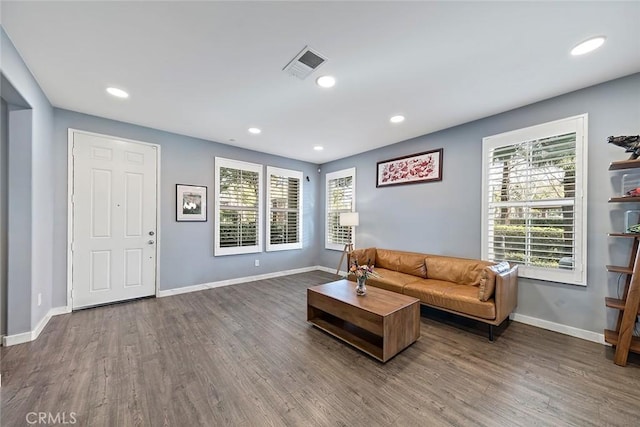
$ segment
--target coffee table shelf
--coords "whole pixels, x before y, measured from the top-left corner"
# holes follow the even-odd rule
[[[315,326],[383,362],[387,361],[417,340],[420,334],[420,308],[419,299],[369,286],[367,296],[356,296],[355,291],[355,284],[345,280],[330,283],[309,288],[307,294],[307,320]]]

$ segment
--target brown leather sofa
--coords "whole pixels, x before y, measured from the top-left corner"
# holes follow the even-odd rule
[[[486,261],[374,248],[354,250],[349,256],[349,266],[354,260],[360,265],[368,264],[376,266],[374,271],[379,274],[379,278],[370,277],[366,283],[373,286],[412,296],[419,299],[425,305],[489,324],[489,339],[493,342],[493,326],[500,325],[517,306],[517,266],[512,267],[507,263],[497,263]],[[350,280],[356,281],[354,276],[349,276]]]

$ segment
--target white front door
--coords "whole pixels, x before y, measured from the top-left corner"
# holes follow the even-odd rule
[[[156,239],[157,177],[158,151],[156,146],[79,132],[73,132],[73,197],[72,292],[72,305],[74,309],[147,296],[156,294]]]

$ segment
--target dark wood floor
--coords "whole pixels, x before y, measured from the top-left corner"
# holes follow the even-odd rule
[[[634,357],[626,368],[613,365],[611,348],[513,322],[491,344],[484,329],[464,327],[422,315],[420,340],[384,365],[306,323],[306,287],[335,280],[332,274],[313,272],[159,299],[149,299],[53,317],[39,338],[34,342],[2,349],[1,425],[23,426],[28,412],[75,413],[76,425],[89,426],[226,426],[281,425],[304,426],[373,426],[456,425],[460,426],[603,425],[640,426],[640,362]]]

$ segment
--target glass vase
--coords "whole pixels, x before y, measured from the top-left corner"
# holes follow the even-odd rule
[[[358,277],[357,280],[356,294],[359,296],[363,296],[366,295],[366,278],[362,277]]]

